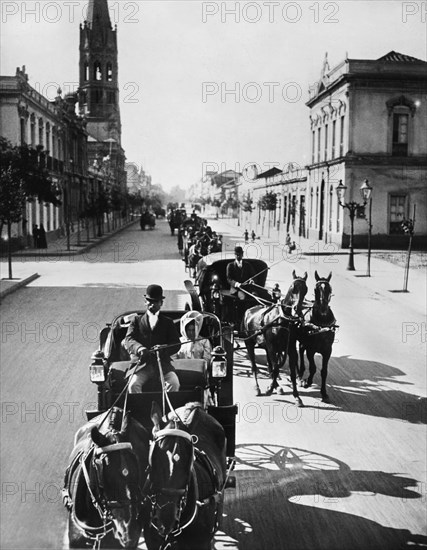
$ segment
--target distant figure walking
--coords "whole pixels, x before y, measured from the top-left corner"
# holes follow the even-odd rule
[[[245,245],[246,244],[247,244],[249,240],[249,233],[247,229],[244,232]]]
[[[39,233],[39,248],[43,249],[47,249],[48,248],[47,244],[46,233],[43,224],[40,224]]]
[[[255,241],[256,237],[256,235],[254,230],[252,230],[251,235],[252,242],[253,241]]]
[[[39,247],[39,230],[38,225],[34,224],[32,230],[33,242],[34,248],[38,249]]]

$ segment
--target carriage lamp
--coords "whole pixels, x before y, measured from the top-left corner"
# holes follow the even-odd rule
[[[224,349],[220,346],[216,346],[212,351],[211,370],[213,378],[225,378],[227,374],[226,361],[226,353]]]
[[[221,296],[220,293],[220,280],[218,274],[213,274],[211,280],[211,293],[212,299],[217,300],[219,300]]]
[[[104,355],[102,351],[98,350],[92,354],[91,359],[92,361],[90,367],[90,378],[91,382],[95,383],[100,384],[104,383],[106,379],[105,373],[104,360]]]
[[[272,295],[274,302],[277,303],[280,301],[281,297],[281,290],[278,284],[279,283],[276,283],[274,289],[273,287]]]

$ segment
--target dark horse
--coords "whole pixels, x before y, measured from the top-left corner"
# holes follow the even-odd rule
[[[65,476],[63,494],[64,505],[69,509],[68,535],[70,548],[81,548],[90,546],[137,548],[142,526],[142,489],[145,482],[148,464],[149,442],[149,434],[137,421],[126,415],[122,422],[122,410],[115,408],[89,422],[76,433],[75,445]]]
[[[150,516],[144,528],[145,541],[149,550],[169,549],[190,550],[210,550],[212,540],[222,514],[223,492],[226,476],[225,435],[222,427],[216,420],[204,411],[199,403],[189,403],[168,416],[173,418],[164,424],[159,406],[154,402],[152,408],[153,433],[154,439],[150,453],[150,460],[147,495],[151,505]]]
[[[173,209],[168,213],[167,218],[170,227],[171,233],[171,235],[174,235],[174,231],[179,228],[179,227],[185,219],[186,217],[185,211],[180,209]]]
[[[293,281],[287,292],[285,298],[278,303],[268,306],[256,306],[249,309],[245,312],[242,327],[244,333],[248,334],[245,343],[249,358],[251,362],[255,385],[256,395],[261,395],[257,377],[258,371],[255,359],[255,346],[266,348],[267,360],[272,381],[265,395],[270,395],[277,387],[280,394],[284,392],[277,382],[280,367],[284,364],[288,354],[293,391],[293,395],[298,405],[303,406],[298,394],[296,376],[297,367],[296,334],[297,324],[301,322],[303,302],[307,291],[307,273],[299,278],[293,270]]]
[[[315,294],[315,299],[309,320],[300,327],[297,332],[297,337],[300,343],[299,348],[300,359],[299,376],[302,386],[306,388],[311,387],[316,370],[316,366],[314,358],[315,353],[322,354],[321,389],[322,401],[328,402],[328,397],[326,389],[326,383],[328,367],[328,362],[332,352],[332,346],[335,338],[336,320],[329,304],[332,294],[332,289],[330,283],[332,273],[326,278],[320,278],[316,270],[315,275],[316,283],[314,292]],[[309,363],[309,376],[304,382],[303,378],[305,369],[304,358],[304,352],[306,352]]]

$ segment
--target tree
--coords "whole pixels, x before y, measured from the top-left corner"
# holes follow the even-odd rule
[[[265,212],[268,211],[269,215],[268,222],[268,238],[270,235],[270,212],[275,210],[277,206],[277,194],[273,192],[268,192],[263,196],[262,196],[258,203],[261,210]],[[265,214],[264,212],[263,221],[263,228],[264,230]]]
[[[37,199],[42,203],[50,203],[56,206],[61,204],[59,188],[55,187],[46,166],[46,154],[43,150],[43,146],[31,147],[27,145],[14,146],[6,139],[0,136],[0,218],[1,228],[6,224],[8,233],[8,252],[9,278],[12,279],[12,266],[11,227],[13,223],[18,223],[24,218],[26,201],[31,202]]]

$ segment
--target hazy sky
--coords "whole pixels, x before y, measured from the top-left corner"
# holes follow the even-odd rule
[[[376,59],[393,50],[427,60],[426,2],[370,1],[316,2],[312,0],[295,2],[211,2],[170,0],[142,1],[109,0],[112,20],[118,27],[120,99],[122,123],[122,143],[128,160],[141,164],[167,191],[175,184],[185,188],[200,178],[206,169],[241,169],[246,163],[256,163],[266,168],[273,163],[282,167],[289,162],[307,163],[309,158],[308,87],[319,78],[326,51],[331,68],[345,58]],[[53,100],[58,84],[66,92],[78,86],[79,24],[83,21],[86,3],[77,0],[61,1],[1,1],[1,75],[13,75],[17,66],[26,65],[31,85]]]

